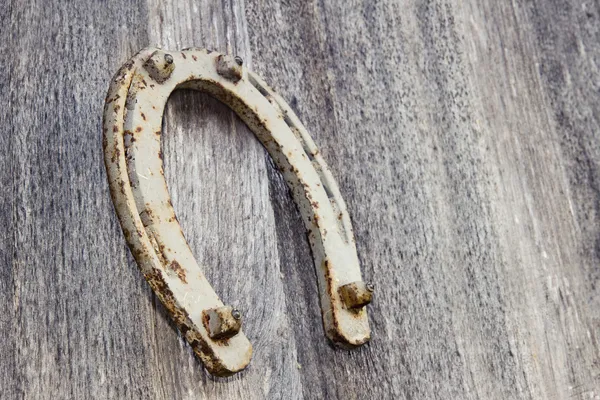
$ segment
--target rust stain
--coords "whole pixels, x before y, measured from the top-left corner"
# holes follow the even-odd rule
[[[186,270],[176,261],[174,260],[169,264],[169,268],[174,271],[182,282],[187,284],[186,274]]]

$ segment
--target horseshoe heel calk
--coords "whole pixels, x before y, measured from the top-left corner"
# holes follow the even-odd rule
[[[105,161],[112,198],[127,242],[144,276],[209,372],[216,375],[230,375],[246,367],[251,359],[252,347],[241,329],[241,313],[223,304],[207,280],[192,254],[174,212],[163,173],[160,139],[163,113],[170,94],[178,88],[196,89],[211,94],[234,110],[258,137],[278,165],[289,185],[307,228],[317,270],[324,327],[328,337],[342,346],[357,346],[368,341],[370,334],[365,306],[371,301],[372,288],[362,281],[350,220],[336,183],[309,135],[289,106],[256,75],[248,72],[240,58],[197,49],[174,52],[151,48],[142,50],[120,69],[111,82],[105,104],[103,128]]]

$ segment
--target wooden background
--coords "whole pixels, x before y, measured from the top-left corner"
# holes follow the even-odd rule
[[[35,1],[3,0],[0,4],[0,330],[0,395],[1,399],[596,399],[600,396],[600,4],[599,0],[407,0],[185,1],[135,0]],[[192,249],[223,300],[245,313],[245,331],[256,349],[249,370],[228,379],[210,378],[175,329],[129,255],[110,199],[101,150],[101,113],[109,79],[122,63],[150,43],[172,49],[196,46],[237,53],[283,95],[311,132],[340,185],[353,220],[364,277],[376,283],[376,299],[370,310],[373,342],[357,351],[334,350],[326,341],[321,324],[315,272],[301,220],[283,180],[254,136],[224,105],[199,93],[181,92],[172,95],[164,121],[166,174],[175,206]]]

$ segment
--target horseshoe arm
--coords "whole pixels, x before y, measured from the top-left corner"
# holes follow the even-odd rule
[[[246,70],[236,58],[198,49],[170,52],[149,48],[141,51],[120,69],[111,82],[105,104],[103,130],[103,146],[111,195],[126,239],[141,271],[189,343],[211,373],[217,375],[230,375],[246,367],[250,360],[252,347],[240,327],[239,314],[224,306],[193,257],[174,213],[163,172],[160,144],[162,118],[167,100],[173,91],[180,88],[194,89],[209,93],[233,109],[257,136],[281,170],[299,208],[307,230],[317,272],[324,328],[327,335],[333,342],[343,346],[358,346],[369,340],[370,334],[365,304],[370,303],[372,288],[362,282],[350,219],[336,183],[308,133],[288,105],[256,75]]]

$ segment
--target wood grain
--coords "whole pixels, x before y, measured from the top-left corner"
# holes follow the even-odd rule
[[[600,2],[587,0],[441,1],[394,0],[378,1],[196,1],[123,0],[69,2],[8,0],[0,4],[0,99],[0,220],[5,227],[0,235],[0,397],[8,399],[146,398],[151,399],[567,399],[600,398],[600,75]],[[193,252],[223,300],[244,310],[245,331],[256,349],[249,370],[228,379],[215,379],[206,374],[144,281],[126,247],[109,195],[101,154],[101,113],[108,82],[115,70],[137,50],[150,44],[172,49],[195,46],[237,53],[282,94],[306,125],[338,180],[353,220],[364,277],[376,284],[376,300],[369,309],[374,340],[363,348],[349,352],[331,347],[322,331],[314,268],[302,223],[283,180],[256,139],[232,112],[214,99],[198,93],[178,92],[170,98],[163,126],[166,174],[174,205]]]

